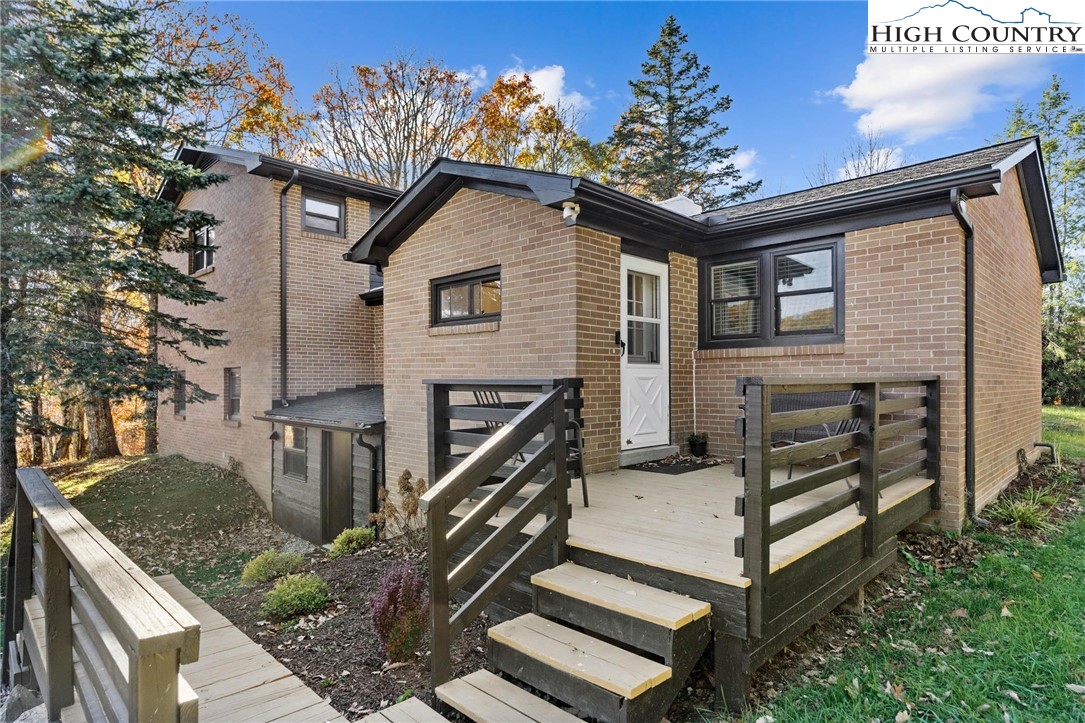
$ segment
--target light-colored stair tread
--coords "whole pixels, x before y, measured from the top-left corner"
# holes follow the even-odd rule
[[[710,613],[711,607],[708,603],[663,590],[571,563],[565,563],[556,567],[533,575],[531,580],[534,585],[604,608],[675,630]]]
[[[670,668],[585,634],[529,613],[491,628],[488,632],[490,638],[536,660],[624,697],[633,698],[672,677]]]
[[[416,698],[411,697],[397,704],[371,714],[362,719],[361,723],[447,723],[447,719]]]
[[[516,685],[486,670],[480,670],[442,685],[436,689],[437,697],[477,723],[580,723],[578,718],[547,702]]]

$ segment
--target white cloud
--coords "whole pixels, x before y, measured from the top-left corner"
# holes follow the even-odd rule
[[[990,55],[952,55],[873,55],[857,66],[855,76],[850,84],[832,89],[831,94],[840,98],[849,109],[862,113],[855,126],[863,133],[871,129],[884,133],[902,136],[907,143],[915,143],[939,134],[968,125],[975,114],[1004,104],[1016,97],[1020,91],[1042,81],[1047,72],[1044,58],[1006,54]]]
[[[468,81],[473,92],[485,87],[488,75],[487,69],[484,65],[478,64],[466,70],[457,71],[457,74],[460,78]]]
[[[525,69],[522,63],[517,58],[517,65],[502,72],[502,76],[519,75],[527,74],[531,79],[535,88],[543,97],[543,103],[553,105],[559,104],[580,112],[586,112],[592,109],[592,103],[590,99],[578,91],[567,91],[565,85],[566,72],[563,66],[557,64],[529,69]]]
[[[738,151],[731,157],[730,161],[741,174],[743,182],[753,180],[758,175],[754,165],[758,163],[756,148],[746,150]]]

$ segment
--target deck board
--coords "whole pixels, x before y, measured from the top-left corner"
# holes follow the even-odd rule
[[[726,464],[677,475],[622,469],[587,476],[591,506],[585,509],[579,494],[571,494],[570,546],[732,586],[747,587],[751,581],[742,575],[742,559],[733,555],[734,538],[743,533],[743,518],[734,515],[734,499],[743,493],[743,482]],[[863,521],[853,505],[772,545],[770,565],[774,572],[836,538]],[[842,480],[772,507],[773,522],[846,490],[847,482]],[[932,482],[915,476],[886,490],[878,505],[884,511],[929,488]],[[460,517],[475,506],[478,502],[465,502],[452,513]],[[774,470],[774,482],[786,481],[786,468]],[[527,526],[526,531],[532,534],[541,523],[541,516]],[[506,519],[512,511],[506,509],[491,525]],[[795,467],[796,476],[805,473],[802,467]],[[850,479],[853,486],[858,484],[857,477]]]

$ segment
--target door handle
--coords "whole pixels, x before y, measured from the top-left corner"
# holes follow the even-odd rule
[[[626,343],[621,339],[621,330],[616,330],[614,333],[614,338],[615,344],[621,347],[619,358],[623,357],[625,353],[626,349]]]

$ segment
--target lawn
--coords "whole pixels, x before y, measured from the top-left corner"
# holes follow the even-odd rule
[[[243,565],[259,551],[280,545],[288,538],[270,521],[264,507],[245,480],[217,466],[192,462],[177,456],[113,458],[94,462],[47,466],[45,471],[71,502],[131,558],[151,575],[172,573],[204,599],[212,599],[237,587]],[[5,554],[10,538],[10,519],[0,530],[0,554]]]
[[[841,654],[826,652],[824,665],[811,667],[777,696],[747,714],[747,721],[905,721],[909,720],[1006,721],[1085,721],[1085,556],[1085,516],[1081,516],[1081,470],[1065,466],[1048,477],[1063,494],[1061,526],[1045,540],[1038,532],[1002,528],[966,536],[983,547],[976,564],[937,570],[931,564],[905,552],[891,584],[907,590],[896,602],[876,599],[869,601],[875,612],[847,618],[855,643]],[[1028,488],[1023,487],[1011,494],[1024,495]]]
[[[1073,460],[1085,460],[1085,407],[1078,407],[1047,405],[1043,407],[1043,441],[1054,445],[1062,458]]]

